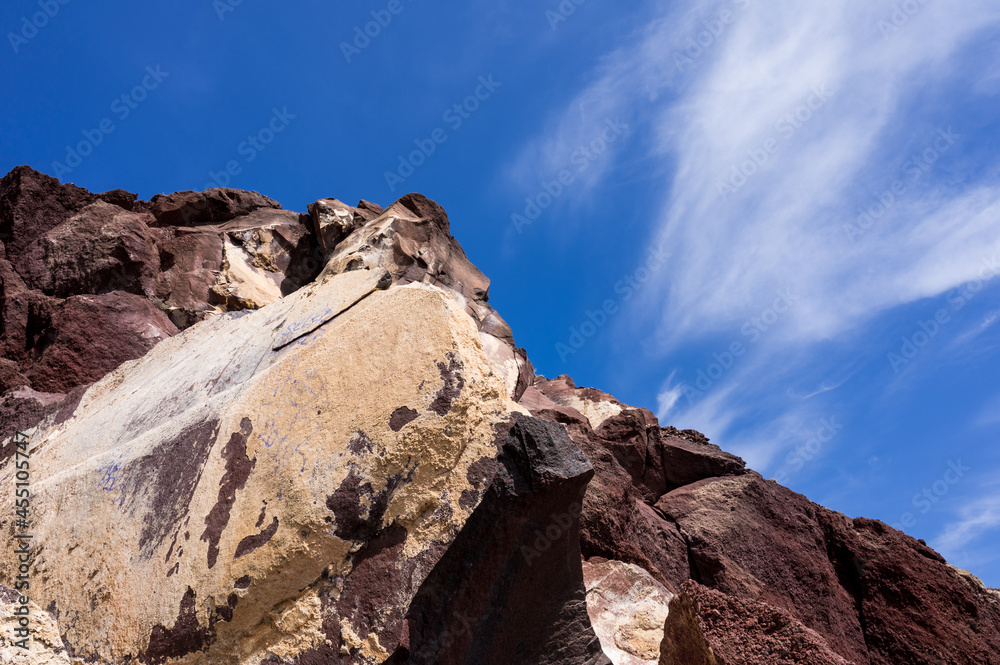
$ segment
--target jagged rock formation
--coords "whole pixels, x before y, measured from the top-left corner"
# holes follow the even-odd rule
[[[93,383],[125,361],[141,357],[158,342],[214,313],[263,307],[313,280],[323,265],[309,229],[299,214],[281,210],[279,204],[258,194],[223,189],[158,196],[148,203],[120,190],[96,195],[20,166],[0,180],[0,328],[0,390],[29,387],[41,392],[65,393],[82,384]]]
[[[1000,664],[1000,596],[920,543],[879,523],[835,514],[759,476],[696,432],[661,426],[653,414],[563,377],[537,377],[506,322],[489,306],[489,282],[452,239],[445,210],[420,195],[408,195],[388,207],[323,199],[301,216],[256,193],[228,190],[160,195],[145,203],[123,191],[95,195],[20,166],[0,182],[0,500],[13,502],[14,433],[30,434],[35,551],[31,591],[33,652],[12,647],[17,593],[0,586],[0,658],[15,663],[314,665],[333,663],[450,664],[544,664],[927,663]],[[11,584],[17,564],[0,555],[0,584]],[[9,541],[17,530],[13,518],[0,513],[0,532]]]

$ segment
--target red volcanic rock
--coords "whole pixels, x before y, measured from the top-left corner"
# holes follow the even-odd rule
[[[323,265],[314,236],[299,214],[281,210],[277,203],[256,193],[222,189],[155,196],[151,202],[137,202],[137,196],[121,189],[97,195],[20,166],[0,181],[0,377],[0,388],[11,389],[29,385],[42,390],[61,390],[92,382],[122,362],[142,356],[158,340],[219,312],[258,308],[311,282]],[[142,296],[147,302],[100,298],[70,301],[76,296],[98,296],[115,292]],[[377,206],[365,204],[362,214],[371,215]],[[96,311],[108,306],[107,320]],[[126,326],[120,333],[112,327],[115,322]],[[90,334],[92,349],[83,348]],[[84,302],[101,303],[95,309]],[[163,321],[164,311],[173,324]],[[95,325],[89,332],[80,326]]]
[[[553,403],[538,391],[537,384],[525,392],[521,402],[535,416],[564,425],[573,440],[587,456],[596,471],[584,498],[581,518],[581,552],[586,559],[597,557],[639,565],[670,588],[687,580],[686,548],[679,536],[673,536],[674,527],[650,509],[642,510],[643,496],[639,489],[633,485],[632,478],[615,457],[608,443],[600,439],[583,415],[571,407],[551,407]]]
[[[831,559],[848,588],[859,601],[865,641],[873,663],[946,663],[991,665],[1000,661],[1000,595],[988,589],[971,574],[948,565],[942,557],[924,544],[880,522],[863,518],[851,519],[819,507],[822,522],[827,532]]]
[[[758,599],[770,605],[789,610],[808,627],[819,632],[840,655],[858,664],[869,662],[860,615],[853,595],[844,585],[849,570],[840,574],[828,554],[828,543],[818,517],[820,509],[803,497],[762,479],[758,474],[703,480],[666,494],[656,505],[657,511],[676,524],[689,544],[688,556],[693,578],[704,585],[740,599]]]
[[[24,387],[30,385],[30,381],[20,373],[20,369],[16,363],[7,359],[0,359],[0,395],[10,390]]]
[[[77,214],[33,241],[18,257],[15,266],[29,288],[38,290],[47,295],[63,298],[82,293],[104,293],[112,291],[124,291],[141,295],[151,295],[160,265],[154,237],[147,225],[153,218],[149,215],[128,212],[117,206],[99,201],[85,207]]]
[[[0,447],[0,463],[14,455],[16,448],[13,444],[13,436],[17,431],[30,428],[45,416],[58,409],[65,400],[66,395],[41,393],[30,389],[12,390],[0,396],[0,442],[11,436],[11,441]]]
[[[70,184],[63,185],[56,179],[38,172],[26,166],[18,166],[0,180],[0,240],[5,244],[8,255],[17,256],[34,240],[97,200],[104,200],[111,203],[131,205],[137,197],[120,189],[104,194],[94,194]]]
[[[167,316],[142,297],[120,292],[110,294],[71,297],[54,308],[49,319],[39,331],[31,352],[37,359],[25,373],[36,390],[53,393],[65,393],[80,385],[95,382],[124,362],[140,357],[160,341],[179,332]]]
[[[753,473],[739,477],[705,480],[666,494],[656,505],[657,510],[675,522],[688,543],[692,575],[700,583],[740,600],[758,600],[787,612],[823,637],[832,650],[853,663],[990,663],[1000,652],[1000,602],[970,576],[959,573],[929,547],[877,521],[846,518]]]
[[[22,279],[7,260],[0,259],[0,322],[2,322],[2,336],[0,336],[0,347],[3,357],[18,364],[27,358],[26,350],[29,346],[27,330],[29,315],[38,304],[47,300],[44,296],[27,288]]]
[[[187,328],[215,311],[211,293],[223,268],[224,250],[224,237],[214,227],[193,229],[181,228],[158,229],[158,246],[162,269],[155,286],[155,296],[171,310],[171,318],[178,327]]]
[[[195,226],[205,224],[219,224],[251,213],[262,208],[281,209],[280,204],[258,193],[226,188],[217,188],[201,192],[183,191],[167,195],[159,194],[143,204],[155,217],[155,226]]]
[[[678,589],[690,578],[719,595],[711,596],[719,643],[732,645],[722,634],[750,621],[756,625],[742,637],[749,651],[715,649],[716,662],[690,654],[672,662],[764,663],[835,662],[872,663],[1000,663],[1000,598],[970,575],[956,571],[925,545],[880,523],[839,515],[745,469],[744,461],[719,449],[698,432],[658,426],[650,412],[625,406],[602,391],[576,387],[568,376],[549,381],[539,377],[520,400],[536,416],[562,423],[593,464],[596,474],[588,489],[581,517],[581,547],[585,557],[599,557],[636,564]],[[773,634],[757,628],[781,616],[784,628]],[[802,650],[777,657],[790,644],[799,644]]]
[[[0,239],[4,242],[7,252],[16,256],[35,239],[56,226],[92,202],[95,197],[85,190],[71,185],[61,185],[58,180],[42,174],[26,166],[18,166],[0,181]]]
[[[745,472],[742,461],[697,438],[691,432],[681,439],[672,428],[661,429],[651,411],[626,407],[606,393],[590,388],[578,388],[568,376],[550,380],[538,377],[519,402],[537,416],[562,423],[594,465],[596,474],[589,487],[581,517],[581,545],[585,557],[600,557],[640,565],[658,579],[676,588],[690,577],[691,567],[688,557],[688,545],[675,523],[652,507],[665,492],[676,487],[679,480],[692,481]],[[596,431],[590,425],[599,423]]]
[[[850,665],[848,661],[832,650],[818,633],[807,628],[790,613],[758,601],[737,599],[689,580],[682,588],[682,593],[671,602],[661,652],[660,665],[723,665],[727,664],[754,665]]]
[[[380,216],[384,213],[384,209],[379,205],[366,200],[361,200],[356,208],[356,212],[360,215],[367,221],[371,221]]]
[[[707,478],[734,475],[741,475],[746,472],[745,462],[737,456],[727,453],[703,436],[694,436],[690,431],[680,432],[673,427],[660,428],[660,442],[662,446],[662,463],[667,484],[674,487],[679,487]]]
[[[312,235],[296,213],[272,209],[260,209],[218,225],[202,225],[194,228],[168,227],[155,229],[162,267],[154,288],[156,297],[178,327],[185,328],[213,314],[228,310],[255,309],[292,292],[313,280],[321,266]],[[239,283],[248,277],[248,270],[260,281],[253,290],[241,291]]]

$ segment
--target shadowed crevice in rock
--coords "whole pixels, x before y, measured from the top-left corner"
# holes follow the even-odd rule
[[[421,587],[407,614],[403,643],[388,662],[394,665],[505,665],[509,663],[580,665],[586,663],[609,665],[587,617],[577,521],[559,519],[582,494],[593,473],[590,464],[560,426],[517,414],[504,441],[483,498],[459,535]],[[544,552],[533,552],[540,533],[552,535]]]
[[[671,601],[664,629],[664,637],[661,647],[659,665],[720,665],[716,658],[701,629],[695,602],[688,593],[683,592]]]

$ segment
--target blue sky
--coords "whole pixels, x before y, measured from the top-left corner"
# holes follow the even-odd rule
[[[476,1],[444,8],[411,0],[341,3],[186,0],[149,7],[113,0],[11,0],[0,7],[0,70],[4,79],[0,171],[24,163],[92,190],[126,188],[142,195],[223,184],[260,191],[299,211],[320,197],[389,203],[408,191],[420,191],[444,205],[466,253],[493,279],[492,298],[541,373],[566,374],[657,412],[665,424],[699,429],[761,471],[833,509],[883,520],[937,546],[953,563],[1000,587],[1000,279],[1000,118],[996,112],[1000,82],[1000,5],[986,0],[841,0],[825,3],[749,0],[608,3],[596,1]]]

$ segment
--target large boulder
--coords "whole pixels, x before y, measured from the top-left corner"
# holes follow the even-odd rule
[[[67,653],[88,663],[380,663],[386,661],[412,663],[607,663],[587,615],[576,519],[558,522],[560,531],[537,557],[524,554],[552,517],[584,493],[593,468],[561,427],[524,415],[484,352],[477,326],[454,295],[425,283],[391,287],[377,271],[363,269],[336,275],[254,312],[216,316],[153,347],[143,358],[123,365],[84,391],[69,414],[44,411],[40,422],[24,429],[31,438],[34,536],[45,547],[37,553],[30,600],[55,615]],[[14,576],[11,559],[0,559],[0,580]],[[0,497],[13,503],[13,483],[3,482]],[[0,525],[5,541],[14,537],[14,522]],[[0,462],[0,479],[11,474],[11,458]]]
[[[419,194],[408,194],[371,219],[378,207],[362,201],[351,222],[346,221],[346,214],[340,201],[323,200],[312,206],[314,220],[320,220],[330,211],[344,216],[343,229],[337,231],[335,238],[347,231],[347,235],[338,241],[326,257],[326,264],[320,276],[344,273],[364,267],[388,271],[399,284],[422,283],[435,285],[452,293],[464,304],[466,311],[477,324],[480,340],[515,400],[519,399],[533,378],[533,371],[523,350],[516,348],[510,327],[489,304],[489,279],[471,262],[450,232],[450,223],[447,214],[441,206]]]
[[[128,212],[117,206],[98,200],[36,239],[17,257],[15,266],[27,286],[48,295],[63,298],[84,293],[93,294],[121,291],[142,295],[151,295],[160,266],[155,240],[147,225],[153,218],[147,214]]]
[[[584,564],[584,577],[587,590],[587,602],[588,612],[603,649],[614,665],[658,665],[665,624],[673,594],[643,569],[631,564],[594,558]]]
[[[34,170],[27,166],[18,166],[0,180],[0,239],[10,256],[17,256],[36,239],[68,219],[93,202],[101,200],[129,210],[137,199],[136,195],[119,190],[102,194],[94,194],[70,184],[62,184],[56,179]]]
[[[142,204],[154,216],[156,225],[185,227],[203,225],[217,225],[236,218],[248,215],[260,209],[281,209],[280,203],[258,193],[226,188],[215,188],[203,192],[183,191],[166,195],[158,194],[149,201]]]

